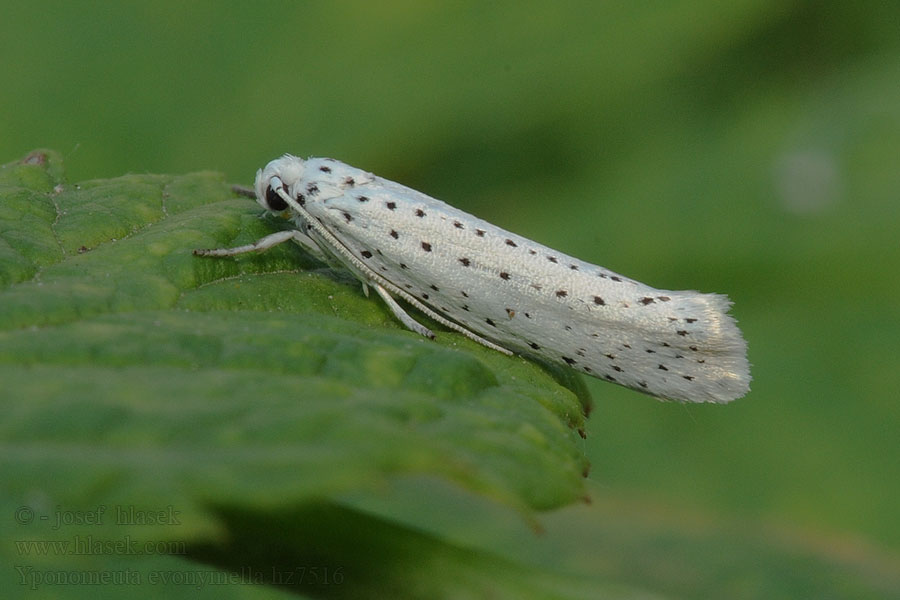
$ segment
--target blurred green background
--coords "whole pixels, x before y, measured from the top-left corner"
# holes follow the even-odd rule
[[[4,2],[0,30],[0,163],[17,159],[38,146],[63,151],[70,181],[146,172],[224,171],[232,181],[249,185],[256,169],[281,154],[330,156],[409,185],[538,241],[661,288],[727,292],[748,341],[754,379],[750,395],[726,407],[665,404],[612,385],[588,381],[596,403],[584,448],[593,463],[592,488],[610,496],[652,498],[656,505],[778,528],[895,564],[900,548],[900,276],[900,4],[892,2],[682,0],[644,3],[256,2]]]

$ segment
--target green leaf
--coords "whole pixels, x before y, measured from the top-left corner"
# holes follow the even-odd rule
[[[240,572],[227,541],[234,536],[234,515],[239,515],[241,535],[265,545],[275,531],[284,534],[293,554],[310,552],[336,535],[332,522],[291,533],[300,512],[330,508],[329,499],[345,492],[376,491],[398,477],[420,474],[451,483],[531,518],[534,511],[560,506],[583,497],[587,463],[578,441],[589,399],[578,376],[493,352],[436,325],[437,343],[402,329],[378,300],[364,298],[359,284],[346,273],[329,270],[288,244],[255,256],[221,259],[193,257],[192,249],[247,243],[288,224],[261,214],[255,202],[235,196],[219,174],[133,175],[72,185],[63,180],[58,154],[36,150],[27,159],[0,167],[0,368],[4,416],[0,424],[0,503],[8,515],[25,506],[37,516],[32,523],[4,522],[0,531],[22,541],[125,536],[184,542],[192,558],[151,556],[130,561],[106,553],[98,558],[139,569],[143,578],[160,562],[196,571],[198,557]],[[123,511],[177,512],[177,519],[134,524],[111,517]],[[43,556],[43,569],[96,565],[89,557],[71,560]],[[410,534],[389,523],[376,537],[388,548]],[[56,531],[49,526],[60,514],[73,520]],[[15,548],[8,562],[32,564]],[[429,552],[446,552],[443,542],[428,540]],[[408,575],[398,571],[386,585],[401,585]],[[85,515],[104,515],[97,524]]]

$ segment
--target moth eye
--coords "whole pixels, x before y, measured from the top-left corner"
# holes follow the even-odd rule
[[[266,202],[270,209],[276,212],[278,212],[286,210],[288,206],[286,202],[279,196],[270,185],[266,190]]]

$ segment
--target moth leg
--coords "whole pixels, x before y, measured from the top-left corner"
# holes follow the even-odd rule
[[[456,323],[451,321],[436,313],[413,297],[398,289],[398,293],[420,310],[435,320],[451,329],[461,333],[470,339],[492,349],[507,355],[513,355],[511,351],[484,338]],[[373,282],[369,282],[385,301],[399,320],[408,328],[426,337],[433,339],[434,335],[431,331],[410,317],[380,284]]]
[[[382,286],[372,282],[372,286],[376,290],[396,317],[409,329],[430,339],[434,339],[434,334],[427,328],[416,321],[406,313]]]
[[[290,240],[294,240],[306,248],[314,251],[318,256],[322,252],[309,237],[297,230],[284,230],[266,236],[251,244],[230,248],[208,249],[194,249],[193,254],[197,256],[204,256],[221,257],[232,256],[255,251],[263,251]]]

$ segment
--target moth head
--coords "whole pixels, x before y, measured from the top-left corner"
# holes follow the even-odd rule
[[[289,208],[287,202],[280,196],[279,191],[288,194],[291,187],[302,179],[305,168],[303,159],[289,155],[285,155],[268,163],[264,168],[257,171],[254,187],[257,201],[264,209],[279,213]]]

